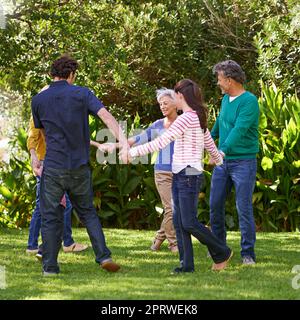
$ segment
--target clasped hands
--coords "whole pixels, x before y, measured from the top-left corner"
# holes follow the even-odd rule
[[[215,166],[217,164],[215,160],[211,157],[209,159],[208,165],[211,166]],[[219,151],[219,153],[223,160],[224,160],[225,154],[221,151]]]
[[[118,147],[119,149],[119,144],[117,143],[112,143],[106,142],[108,143],[95,143],[100,151],[103,152],[113,153]],[[125,146],[127,147],[120,148],[119,154],[119,158],[123,164],[127,164],[133,161],[132,157],[130,157],[129,152],[130,148],[129,146]]]

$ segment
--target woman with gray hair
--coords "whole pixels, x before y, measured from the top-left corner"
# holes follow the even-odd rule
[[[164,211],[163,219],[159,230],[158,230],[151,246],[151,251],[158,251],[165,240],[169,243],[168,247],[171,252],[178,253],[176,235],[173,223],[172,210],[172,160],[174,149],[174,142],[159,151],[154,168],[155,174],[155,183],[161,199]],[[129,138],[128,142],[130,146],[143,144],[152,140],[163,133],[163,132],[170,127],[177,117],[177,111],[174,90],[165,88],[162,88],[156,91],[157,100],[160,106],[161,111],[164,117],[156,121],[151,125],[142,133],[134,137]]]

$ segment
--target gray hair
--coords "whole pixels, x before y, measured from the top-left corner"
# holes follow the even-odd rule
[[[216,64],[213,68],[213,73],[216,75],[223,71],[223,75],[228,78],[231,78],[237,82],[242,84],[245,82],[246,78],[245,74],[240,65],[236,62],[232,60],[227,60]]]
[[[169,89],[164,87],[163,88],[156,90],[156,96],[158,103],[159,101],[162,97],[167,96],[171,98],[173,100],[175,100],[175,91],[173,89]]]

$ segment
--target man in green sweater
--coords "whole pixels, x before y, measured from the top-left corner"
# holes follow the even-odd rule
[[[218,63],[214,66],[213,71],[218,80],[218,85],[224,95],[221,106],[221,110],[211,133],[212,137],[219,140],[219,149],[224,157],[224,161],[223,165],[215,167],[212,176],[210,198],[210,219],[212,232],[226,244],[225,216],[225,200],[234,185],[235,190],[236,204],[238,213],[241,236],[241,255],[243,264],[255,264],[256,259],[254,249],[256,238],[256,231],[252,203],[252,196],[255,185],[256,177],[256,155],[259,150],[258,137],[259,108],[257,98],[251,93],[245,90],[243,85],[245,81],[245,74],[241,68],[235,61],[229,60]]]

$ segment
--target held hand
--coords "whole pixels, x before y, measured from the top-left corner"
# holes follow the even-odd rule
[[[137,157],[138,157],[138,152],[137,154],[136,148],[133,147],[129,149],[128,152],[128,160],[131,164],[133,160]]]
[[[128,154],[129,149],[127,148],[122,148],[119,153],[119,158],[121,162],[121,163],[126,164],[130,163],[129,162],[129,152]]]
[[[217,165],[216,161],[211,157],[209,159],[208,165],[213,166]],[[224,159],[225,155],[222,151],[219,151],[219,155],[221,156],[222,160]]]
[[[100,151],[105,152],[112,153],[116,148],[116,143],[105,143],[103,144],[98,144],[98,146],[97,146]]]
[[[128,162],[131,163],[132,163],[132,162],[134,158],[132,157],[131,156],[129,152],[128,155]]]
[[[225,154],[224,152],[220,150],[219,153],[224,160]]]
[[[216,164],[214,160],[212,160],[214,159],[210,157],[209,160],[208,165],[213,166]]]
[[[119,158],[121,162],[121,163],[126,164],[130,163],[129,162],[129,154],[130,146],[127,141],[121,144],[120,143],[119,149],[120,147],[119,152]]]
[[[119,153],[119,157],[122,162],[122,163],[127,164],[131,162],[132,161],[132,157],[131,159],[129,152],[130,148],[128,144],[127,146],[123,147],[120,151]]]
[[[41,163],[38,159],[36,155],[31,155],[31,164],[33,171],[35,175],[40,177],[42,173],[43,167]]]
[[[42,175],[43,170],[43,166],[42,163],[38,171],[37,172],[37,176],[41,177]]]

